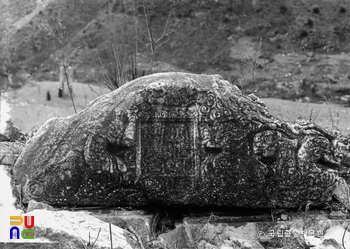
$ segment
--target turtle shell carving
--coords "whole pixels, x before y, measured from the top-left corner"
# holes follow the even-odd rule
[[[265,105],[254,95],[245,95],[236,86],[217,75],[201,75],[182,73],[159,73],[137,79],[126,84],[114,91],[95,100],[84,110],[73,116],[65,118],[55,118],[47,121],[29,141],[14,168],[15,183],[21,185],[23,202],[27,202],[32,199],[53,205],[74,206],[120,206],[175,205],[265,208],[281,207],[292,208],[311,201],[316,205],[327,203],[336,192],[349,187],[337,173],[341,160],[341,151],[333,135],[313,124],[300,122],[296,123],[284,122],[271,115]],[[348,197],[341,200],[348,207]]]

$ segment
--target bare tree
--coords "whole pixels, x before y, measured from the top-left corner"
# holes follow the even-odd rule
[[[147,42],[145,43],[140,40],[139,41],[145,45],[150,47],[151,54],[150,69],[149,71],[152,72],[155,53],[156,49],[157,49],[164,44],[169,41],[169,38],[165,38],[167,29],[172,11],[172,4],[171,2],[169,13],[162,33],[159,38],[156,38],[153,30],[151,21],[150,19],[146,0],[142,0],[144,13],[146,27],[148,31],[144,32],[140,27],[139,29],[142,34],[146,37]]]

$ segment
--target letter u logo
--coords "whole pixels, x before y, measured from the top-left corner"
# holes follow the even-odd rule
[[[24,219],[24,224],[26,228],[30,229],[34,227],[34,216],[25,216]],[[28,225],[29,217],[31,218],[30,221],[30,222]]]

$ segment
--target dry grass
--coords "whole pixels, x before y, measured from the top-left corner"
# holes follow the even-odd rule
[[[278,99],[268,98],[262,100],[267,106],[271,112],[271,113],[284,120],[289,121],[293,121],[299,118],[312,121],[322,127],[332,127],[333,125],[338,128],[341,133],[346,134],[350,133],[350,108],[344,107],[336,104],[328,103],[317,104],[315,103],[304,103]]]

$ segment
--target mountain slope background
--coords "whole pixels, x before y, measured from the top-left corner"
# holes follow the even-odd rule
[[[318,101],[331,100],[337,102],[350,94],[348,73],[350,40],[350,2],[345,0],[185,0],[145,0],[147,15],[145,15],[144,1],[138,0],[0,0],[1,70],[17,74],[29,74],[37,80],[57,80],[59,64],[64,60],[75,69],[74,76],[78,81],[99,83],[107,80],[116,75],[118,65],[122,64],[121,70],[126,71],[137,66],[139,75],[147,72],[153,63],[153,71],[168,71],[175,70],[199,73],[218,73],[236,84],[241,85],[254,81],[261,96]],[[247,62],[254,61],[257,69],[252,80]],[[156,49],[152,53],[151,44],[147,36],[151,29]],[[115,82],[116,86],[124,82]]]

